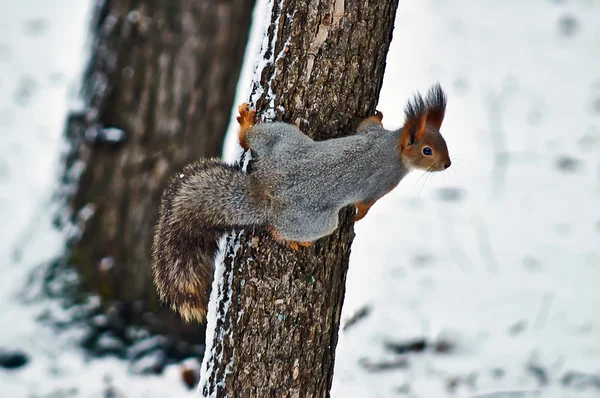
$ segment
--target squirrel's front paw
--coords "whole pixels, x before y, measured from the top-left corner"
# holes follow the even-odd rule
[[[239,115],[237,118],[237,120],[240,125],[240,130],[238,136],[239,143],[242,148],[246,150],[250,149],[246,137],[248,131],[254,124],[256,112],[255,110],[250,108],[248,103],[243,103],[238,107]]]
[[[356,208],[356,213],[353,218],[354,222],[358,221],[365,217],[368,212],[372,206],[375,202],[359,202],[355,204]]]
[[[242,129],[248,128],[254,125],[255,118],[256,112],[254,109],[250,109],[249,103],[243,103],[238,107],[239,115],[237,118],[238,123],[239,123]]]

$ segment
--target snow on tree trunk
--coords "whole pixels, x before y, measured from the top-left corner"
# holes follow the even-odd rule
[[[71,115],[67,128],[67,135],[73,148],[67,159],[66,186],[75,190],[69,195],[73,221],[82,227],[80,238],[70,244],[70,261],[77,269],[86,288],[101,295],[105,302],[121,302],[134,317],[164,333],[187,329],[190,336],[199,336],[198,326],[185,325],[165,307],[160,307],[151,274],[151,244],[162,191],[173,173],[198,157],[220,156],[246,46],[254,2],[246,0],[103,0],[96,3],[92,26],[92,50],[83,85],[83,112]]]
[[[210,305],[207,345],[200,388],[206,397],[327,397],[331,388],[336,348],[351,244],[354,236],[352,219],[353,209],[347,208],[340,213],[341,223],[333,235],[319,240],[311,247],[295,252],[278,244],[264,231],[247,231],[231,234],[221,259],[217,261],[217,273]],[[306,133],[317,140],[349,135],[361,119],[374,113],[381,86],[398,1],[326,0],[270,0],[270,23],[262,46],[262,57],[256,69],[251,101],[264,119],[276,119],[297,124]]]

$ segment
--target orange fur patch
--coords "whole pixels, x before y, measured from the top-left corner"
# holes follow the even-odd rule
[[[308,242],[290,241],[283,239],[277,232],[273,226],[268,226],[268,229],[271,234],[276,241],[282,244],[287,244],[291,249],[296,251],[299,250],[299,246],[307,247],[311,246],[314,242]]]
[[[363,121],[363,123],[366,122],[375,122],[381,125],[382,123],[383,113],[379,111],[376,111],[374,115],[370,116]]]
[[[368,212],[375,202],[370,202],[372,203],[366,202],[359,202],[355,204],[357,212],[353,219],[355,222],[360,220],[365,217]]]
[[[240,125],[240,130],[238,136],[238,140],[241,147],[245,150],[249,150],[249,145],[246,139],[246,135],[248,131],[254,124],[255,119],[256,111],[250,108],[248,103],[243,103],[238,107],[239,115],[237,118],[237,120]]]
[[[417,141],[421,140],[425,134],[427,121],[427,112],[423,112],[423,113],[416,115],[407,118],[402,129],[402,134],[400,140],[400,151],[401,153],[410,145]]]

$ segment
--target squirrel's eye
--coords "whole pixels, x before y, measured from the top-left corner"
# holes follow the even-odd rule
[[[422,150],[423,154],[427,156],[431,156],[433,152],[431,148],[429,147],[424,147]]]

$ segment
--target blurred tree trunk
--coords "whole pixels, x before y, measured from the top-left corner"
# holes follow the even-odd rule
[[[219,297],[217,316],[209,321],[216,323],[211,347],[207,354],[200,387],[206,395],[221,397],[328,397],[332,382],[335,354],[351,244],[353,239],[352,209],[342,210],[340,228],[331,236],[319,240],[312,246],[295,252],[278,244],[265,231],[248,231],[230,236],[217,293]],[[380,91],[398,2],[394,0],[365,1],[361,0],[284,0],[275,2],[263,52],[266,65],[255,82],[251,101],[263,116],[298,124],[303,131],[315,139],[324,139],[350,134],[361,119],[374,113]]]
[[[72,220],[82,227],[82,233],[70,245],[70,261],[77,269],[86,288],[101,295],[105,302],[119,302],[133,318],[142,319],[160,333],[186,329],[194,339],[203,338],[197,327],[186,326],[166,308],[159,306],[151,275],[150,258],[152,237],[162,190],[173,172],[199,157],[220,156],[249,32],[254,0],[101,0],[96,2],[92,24],[92,54],[84,77],[83,92],[84,112],[70,116],[66,131],[73,148],[67,159],[65,185],[74,191],[69,194]]]

